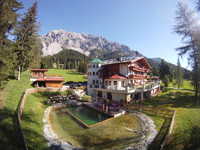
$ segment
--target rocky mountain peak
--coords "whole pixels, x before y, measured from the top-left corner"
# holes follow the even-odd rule
[[[107,53],[118,51],[125,52],[126,54],[129,53],[132,55],[140,55],[141,57],[141,54],[130,49],[128,46],[120,44],[116,42],[112,42],[102,37],[96,36],[89,34],[72,32],[68,32],[62,29],[58,29],[60,30],[54,30],[50,32],[45,35],[41,36],[42,43],[43,47],[43,52],[44,56],[51,55],[55,54],[61,51],[63,48],[68,49],[72,49],[82,53],[88,56],[91,52],[92,51],[96,49],[107,51],[109,52]]]

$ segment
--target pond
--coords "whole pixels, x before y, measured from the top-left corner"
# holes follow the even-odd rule
[[[93,109],[83,105],[81,106],[71,106],[66,108],[62,108],[62,112],[68,111],[76,117],[83,122],[88,125],[92,125],[105,120],[109,118],[110,118],[112,117],[108,115],[97,111]]]
[[[50,121],[52,128],[59,138],[74,145],[75,147],[82,148],[89,150],[111,150],[109,149],[121,150],[131,145],[135,145],[141,137],[140,133],[142,129],[141,128],[140,119],[132,114],[127,114],[114,118],[110,119],[103,123],[94,126],[89,128],[84,128],[77,123],[66,111],[69,111],[69,109],[63,108],[65,109],[59,110],[51,111],[50,116]],[[79,118],[90,124],[96,123],[110,116],[105,116],[105,118],[98,118],[96,114],[100,114],[96,112],[96,111],[86,107],[76,107],[74,108],[70,108],[70,112],[74,112],[74,115],[79,116]],[[104,116],[104,114],[101,115]],[[90,115],[85,115],[88,114]]]

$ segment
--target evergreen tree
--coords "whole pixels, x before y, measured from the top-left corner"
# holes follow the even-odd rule
[[[17,12],[22,6],[22,4],[16,0],[0,0],[0,44],[1,46],[6,43],[7,39],[7,36],[8,34],[13,28],[17,22],[17,18],[18,16]]]
[[[160,78],[161,79],[165,86],[166,88],[168,86],[170,79],[171,74],[169,66],[167,65],[168,64],[163,61],[165,60],[162,60],[160,66],[159,72]]]
[[[17,22],[17,18],[18,16],[17,12],[22,6],[22,4],[16,0],[0,0],[0,83],[7,78],[12,74],[13,74],[13,70],[14,58],[12,46],[13,46],[13,42],[11,42],[8,38],[8,36]]]
[[[200,98],[199,99],[200,93],[200,28],[198,23],[198,19],[196,19],[196,12],[192,11],[185,2],[178,2],[178,7],[176,21],[176,25],[174,31],[183,38],[182,39],[182,40],[184,44],[185,45],[177,49],[178,50],[180,55],[183,55],[188,54],[191,66],[192,66],[193,78],[193,83],[195,90],[195,94],[196,100],[197,102]]]
[[[41,43],[39,39],[39,37],[37,33],[38,28],[37,25],[37,17],[36,19],[37,11],[37,3],[35,2],[32,6],[32,7],[28,9],[28,11],[22,19],[21,21],[16,28],[15,31],[16,38],[15,53],[17,57],[16,62],[16,66],[18,67],[19,71],[18,79],[20,79],[20,72],[25,70],[29,67],[33,67],[35,68],[40,66],[41,50]]]
[[[180,88],[182,86],[183,82],[183,74],[180,62],[179,57],[177,63],[176,77],[176,83],[178,88]]]

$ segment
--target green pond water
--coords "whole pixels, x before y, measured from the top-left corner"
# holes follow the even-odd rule
[[[97,111],[91,108],[84,106],[80,106],[76,107],[68,107],[63,109],[66,109],[71,112],[71,113],[82,121],[86,124],[88,125],[92,125],[107,119],[111,117],[110,116],[103,113]]]

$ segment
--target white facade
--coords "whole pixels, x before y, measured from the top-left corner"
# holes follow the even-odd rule
[[[118,68],[110,66],[113,63],[109,64],[104,64],[100,60],[98,61],[92,61],[88,66],[88,80],[87,89],[88,95],[89,95],[96,99],[101,98],[108,99],[121,102],[122,101],[127,103],[134,99],[142,99],[148,95],[154,95],[158,93],[160,89],[160,83],[158,82],[149,82],[147,79],[147,72],[143,71],[137,71],[130,69],[130,65],[138,65],[131,62],[133,64],[120,62],[118,64],[117,62]],[[104,76],[100,77],[100,73],[103,69],[104,71],[102,72]],[[141,68],[145,68],[142,65]]]
[[[88,95],[95,96],[95,93],[94,88],[101,88],[102,84],[102,80],[99,76],[99,69],[100,69],[102,64],[98,63],[94,63],[90,62],[92,63],[88,64],[88,69],[87,73],[88,77],[87,89]]]

